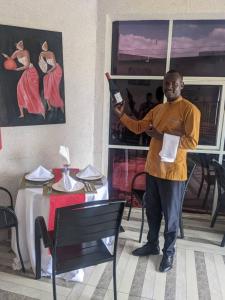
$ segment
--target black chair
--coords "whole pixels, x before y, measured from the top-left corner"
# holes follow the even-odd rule
[[[212,163],[215,169],[216,178],[217,184],[218,197],[217,202],[217,206],[214,213],[210,226],[213,227],[220,212],[225,212],[225,168],[215,160],[212,160]],[[221,243],[221,247],[224,247],[225,245],[225,233]]]
[[[196,166],[196,164],[192,159],[188,158],[187,161],[187,179],[185,183],[185,186],[184,191],[182,197],[182,201],[180,215],[179,223],[180,233],[180,238],[184,238],[183,221],[182,216],[183,204],[186,192],[187,192],[189,183],[190,183],[191,178],[194,172],[194,170]]]
[[[8,229],[14,227],[15,227],[16,237],[17,249],[21,265],[22,269],[23,272],[25,273],[24,263],[23,262],[20,250],[19,243],[18,223],[18,221],[15,213],[13,209],[13,201],[11,193],[5,188],[1,187],[0,186],[0,190],[6,193],[8,196],[10,200],[10,205],[8,206],[0,206],[0,229]]]
[[[139,238],[139,243],[141,242],[144,224],[144,217],[145,199],[146,195],[145,190],[146,192],[146,187],[145,187],[144,191],[143,189],[138,189],[136,185],[137,181],[141,179],[139,178],[142,178],[142,180],[145,184],[146,185],[146,175],[149,173],[145,172],[140,172],[136,174],[135,175],[132,180],[131,185],[131,198],[128,215],[127,219],[129,221],[132,208],[134,205],[134,199],[136,199],[141,207],[142,211],[142,217],[140,233]]]
[[[209,193],[211,186],[215,187],[215,171],[211,163],[211,157],[205,154],[198,154],[199,158],[199,163],[200,161],[202,175],[201,176],[201,181],[197,196],[199,198],[202,191],[203,185],[205,181],[206,184],[206,190],[202,205],[202,208],[206,208],[207,201]]]
[[[49,248],[52,259],[52,273],[53,295],[56,300],[56,288],[55,275],[67,272],[74,270],[91,266],[110,261],[113,261],[113,277],[114,299],[117,299],[116,282],[116,259],[118,236],[125,203],[125,201],[115,201],[104,200],[100,201],[94,201],[57,209],[56,211],[54,231],[48,233],[44,219],[40,216],[36,218],[35,225],[35,240],[36,262],[36,279],[41,278],[41,258],[40,239],[43,239],[44,246]],[[111,254],[101,239],[114,235],[115,239],[113,253]]]
[[[11,193],[9,192],[10,191],[3,187],[0,187],[0,191],[2,191],[8,196],[10,203],[11,204],[6,207],[8,207],[12,209],[13,209],[13,199]]]

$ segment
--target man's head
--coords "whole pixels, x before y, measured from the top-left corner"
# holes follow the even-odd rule
[[[171,102],[177,99],[181,94],[181,90],[182,90],[184,86],[183,79],[182,75],[177,71],[174,70],[170,70],[165,74],[163,84],[163,90],[168,102]]]

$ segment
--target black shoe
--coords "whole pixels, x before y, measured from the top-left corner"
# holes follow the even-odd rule
[[[153,246],[149,243],[148,243],[143,246],[134,250],[133,252],[132,250],[132,254],[135,256],[141,256],[154,255],[158,255],[160,253],[160,249],[159,246]]]
[[[166,272],[170,270],[171,268],[172,270],[173,264],[173,256],[169,256],[163,255],[163,257],[160,264],[159,269],[160,272]]]

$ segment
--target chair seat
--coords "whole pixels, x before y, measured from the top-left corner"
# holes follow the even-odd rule
[[[92,242],[86,243],[70,246],[62,247],[57,249],[57,256],[56,275],[61,273],[66,272],[83,268],[90,266],[90,262],[93,266],[100,262],[107,262],[113,260],[113,257],[101,239],[100,241],[96,242]],[[61,271],[58,273],[57,270]],[[70,267],[73,266],[73,269]]]

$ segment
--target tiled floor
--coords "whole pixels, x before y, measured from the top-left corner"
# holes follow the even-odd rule
[[[140,213],[137,208],[132,213],[131,219],[128,223],[124,217],[123,224],[125,232],[120,235],[118,254],[117,274],[118,292],[118,300],[136,300],[140,299],[145,300],[150,299],[159,300],[163,299],[170,300],[183,300],[187,299],[196,300],[220,300],[225,299],[225,248],[218,247],[225,229],[225,218],[221,217],[218,221],[213,229],[209,228],[210,218],[205,215],[197,215],[185,214],[184,218],[185,240],[178,239],[174,267],[171,271],[166,274],[159,273],[157,270],[160,262],[161,256],[142,257],[140,258],[132,256],[131,251],[141,245],[137,242],[138,238],[140,223]],[[9,246],[4,243],[0,243],[0,300],[6,299],[9,300],[52,299],[52,291],[51,280],[46,278],[38,281],[34,280],[31,272],[27,272],[25,277],[20,273],[11,270],[12,255],[9,251]],[[83,283],[66,282],[62,280],[58,280],[57,291],[58,299],[76,300],[79,299],[83,300],[90,299],[94,300],[109,299],[113,299],[112,278],[112,264],[108,263],[85,269],[85,278]],[[143,241],[146,240],[147,227],[144,227]],[[162,247],[163,242],[163,236],[160,236],[160,243]],[[163,225],[160,231],[163,232]]]

